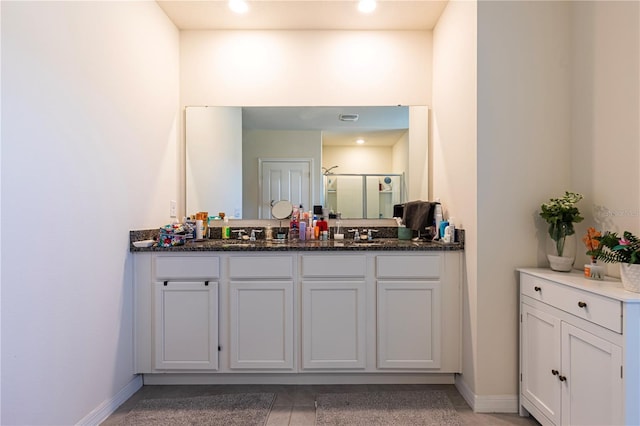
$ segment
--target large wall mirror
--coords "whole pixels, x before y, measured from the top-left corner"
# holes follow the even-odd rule
[[[246,219],[271,219],[270,205],[274,202],[286,199],[310,211],[314,205],[321,205],[345,218],[391,218],[394,205],[416,197],[416,189],[427,187],[424,179],[427,162],[427,106],[310,107],[217,107],[187,107],[185,117],[185,187],[186,212],[208,211],[211,216],[223,212],[230,217]]]

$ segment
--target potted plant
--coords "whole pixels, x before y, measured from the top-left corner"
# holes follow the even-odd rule
[[[600,237],[596,237],[600,244],[598,248],[586,253],[589,255],[606,263],[619,263],[621,279],[624,288],[630,291],[640,292],[640,239],[628,231],[624,231],[622,237],[618,236],[615,232],[608,232]]]
[[[583,198],[582,194],[566,191],[564,196],[560,198],[551,198],[549,202],[541,204],[541,209],[540,216],[549,224],[548,233],[553,242],[552,249],[547,255],[552,270],[567,272],[571,270],[575,259],[575,239],[568,247],[567,242],[567,237],[574,235],[575,231],[573,224],[584,220],[575,204]]]
[[[603,235],[593,227],[588,227],[586,235],[582,239],[587,249],[586,254],[591,256],[591,263],[584,266],[584,273],[585,277],[595,279],[602,280],[604,277],[604,270],[603,266],[597,264],[597,258],[592,254],[599,249],[600,245],[599,238]]]

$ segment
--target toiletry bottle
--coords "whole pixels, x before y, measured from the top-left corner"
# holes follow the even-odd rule
[[[299,219],[298,215],[299,211],[298,207],[294,206],[293,209],[290,220],[289,239],[293,241],[297,240],[299,237]]]
[[[229,221],[227,217],[225,216],[223,220],[222,235],[222,239],[229,239],[230,237],[231,232],[230,231]]]
[[[448,226],[445,229],[444,243],[454,243],[455,241],[455,227],[454,223],[450,221]]]
[[[302,241],[306,240],[306,229],[307,225],[305,221],[303,220],[302,219],[299,223],[299,239]]]
[[[440,239],[443,237],[440,233],[440,225],[443,220],[442,207],[438,199],[434,209],[435,213],[434,212],[435,220],[435,226],[436,232],[438,232],[437,238]]]
[[[446,228],[449,224],[449,222],[445,220],[444,220],[440,222],[439,231],[439,236],[440,240],[444,241],[445,232]]]
[[[267,224],[266,228],[265,226],[265,240],[270,241],[273,239],[273,232],[272,228],[270,224]]]

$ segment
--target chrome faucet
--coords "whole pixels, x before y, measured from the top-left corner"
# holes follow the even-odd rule
[[[242,239],[244,233],[245,235],[246,233],[247,232],[243,229],[238,229],[240,230],[233,230],[230,232],[237,233],[237,239]]]

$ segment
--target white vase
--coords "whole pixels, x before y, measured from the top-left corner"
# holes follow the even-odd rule
[[[576,251],[576,240],[575,235],[570,235],[565,237],[563,255],[558,257],[557,245],[556,241],[547,236],[547,245],[546,249],[547,253],[547,260],[548,258],[552,270],[563,272],[568,272],[572,270],[575,259]]]
[[[640,264],[634,264],[620,263],[620,272],[622,284],[625,290],[636,292],[640,293]]]
[[[565,272],[571,272],[575,259],[574,257],[557,256],[549,254],[546,255],[549,261],[551,269],[556,271]]]

